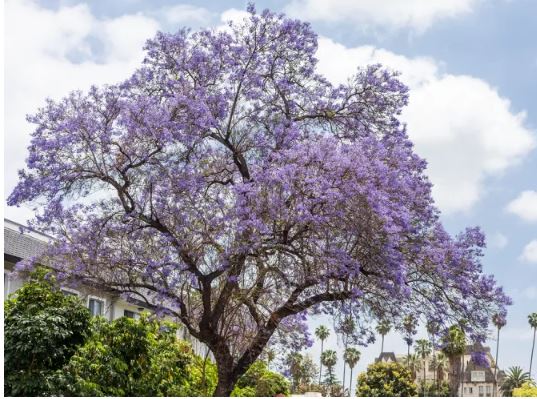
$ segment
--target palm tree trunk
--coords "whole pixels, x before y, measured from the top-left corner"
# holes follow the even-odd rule
[[[424,358],[423,360],[423,392],[424,398],[426,395],[425,393],[426,389],[426,362]]]
[[[381,354],[383,353],[384,343],[384,337],[386,336],[382,335],[381,344]]]
[[[344,359],[343,361],[344,365],[343,372],[343,379],[342,383],[343,391],[343,396],[344,394],[345,381],[346,369],[346,363]],[[348,350],[347,349],[347,345],[345,345],[344,351]]]
[[[407,345],[407,367],[409,367],[410,363],[409,364],[410,360],[410,345]]]
[[[461,366],[460,383],[460,395],[461,397],[464,396],[463,390],[464,384],[464,353],[462,356],[461,362]]]
[[[531,353],[530,362],[529,373],[531,379],[532,365],[533,357],[535,345],[536,333],[537,329],[535,326],[534,328],[533,341]]]
[[[497,331],[497,344],[496,351],[495,366],[494,373],[493,392],[493,396],[497,397],[497,374],[498,364],[499,344],[500,329],[498,326]]]
[[[350,373],[349,390],[349,396],[352,397],[352,382],[353,368],[350,368]]]
[[[321,385],[322,373],[322,360],[323,346],[324,340],[321,340],[321,350],[320,361],[319,378],[319,385]]]

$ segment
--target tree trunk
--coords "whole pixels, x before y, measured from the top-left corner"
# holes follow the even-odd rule
[[[423,362],[423,394],[425,398],[426,394],[425,396],[426,387],[426,361],[424,357]]]
[[[322,360],[323,346],[324,340],[321,340],[321,350],[320,361],[319,378],[319,385],[321,385],[322,373]]]
[[[533,341],[530,360],[529,375],[531,379],[532,365],[533,357],[535,345],[536,334],[537,328],[534,328]]]
[[[343,391],[343,396],[344,394],[345,384],[346,368],[346,363],[344,359],[343,360],[344,365],[343,372],[343,379],[342,383]],[[345,344],[345,352],[347,348],[347,347]]]
[[[234,388],[235,383],[238,378],[234,380],[231,376],[227,375],[222,375],[219,371],[218,376],[218,383],[214,392],[213,396],[218,397],[229,397]]]
[[[498,363],[499,345],[499,341],[500,329],[498,326],[497,333],[497,342],[496,353],[495,366],[494,370],[493,395],[494,397],[498,396],[497,393],[497,375]]]
[[[384,335],[382,335],[381,344],[381,354],[383,353],[384,343]]]
[[[461,395],[459,396],[464,396],[464,355],[462,355],[461,368],[461,373],[459,377],[460,384],[461,388]]]
[[[352,380],[353,372],[353,368],[350,368],[350,374],[349,391],[349,396],[352,397]]]

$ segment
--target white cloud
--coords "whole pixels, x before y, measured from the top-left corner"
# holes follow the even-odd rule
[[[235,22],[239,22],[248,17],[250,14],[246,11],[233,8],[226,10],[221,14],[221,19],[220,17],[221,22],[226,23],[229,21]]]
[[[419,33],[428,29],[436,22],[445,18],[452,18],[470,13],[480,0],[436,0],[432,1],[414,0],[333,0],[329,1],[323,0],[293,0],[286,8],[287,13],[293,16],[313,21],[339,22],[344,21],[350,22],[361,28],[380,27],[394,30],[404,28],[410,28]]]
[[[210,22],[212,15],[207,9],[187,4],[180,4],[161,8],[155,15],[169,24],[176,25],[177,30],[178,29],[184,26],[197,27],[206,25]]]
[[[9,0],[5,5],[5,102],[5,159],[6,171],[4,183],[5,194],[9,195],[17,180],[16,170],[23,167],[30,133],[33,127],[25,121],[25,115],[37,111],[47,97],[60,98],[75,89],[87,89],[92,84],[115,83],[127,78],[142,61],[144,41],[154,35],[159,26],[156,20],[139,14],[122,16],[110,19],[99,19],[94,16],[87,5],[62,6],[56,10],[48,10],[29,0]],[[28,210],[10,211],[5,216],[16,214],[19,220],[28,217]]]
[[[433,194],[438,205],[446,213],[468,210],[480,200],[484,193],[486,180],[502,173],[525,157],[537,145],[535,135],[524,126],[526,116],[524,112],[513,113],[508,99],[501,97],[498,92],[485,81],[467,75],[453,75],[442,72],[442,64],[430,58],[422,57],[410,58],[370,46],[348,48],[330,39],[321,37],[318,50],[319,70],[332,82],[344,82],[356,67],[379,62],[388,67],[402,72],[401,79],[411,88],[409,105],[403,112],[402,119],[408,123],[409,134],[416,146],[417,152],[429,161],[428,173],[434,185]]]
[[[521,261],[529,263],[537,263],[537,239],[535,239],[531,241],[525,246],[521,255],[519,258]]]
[[[509,203],[506,208],[507,211],[516,215],[528,222],[537,222],[537,191],[526,190],[520,193],[517,198],[516,198]]]

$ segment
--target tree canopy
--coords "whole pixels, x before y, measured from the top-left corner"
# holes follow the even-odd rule
[[[215,357],[220,378],[216,394],[226,395],[272,339],[292,348],[311,343],[304,320],[308,313],[343,311],[357,320],[356,334],[362,344],[373,340],[372,319],[387,320],[398,329],[407,314],[449,324],[464,317],[472,337],[483,339],[491,314],[503,314],[509,301],[492,277],[483,275],[480,259],[486,241],[479,228],[468,228],[453,239],[443,228],[431,196],[431,185],[425,174],[426,162],[417,156],[398,115],[407,103],[408,91],[394,73],[377,64],[359,68],[346,84],[334,86],[316,72],[317,37],[309,24],[267,11],[257,14],[251,5],[248,17],[223,29],[161,33],[147,42],[145,62],[133,75],[117,85],[91,88],[88,93],[74,92],[60,101],[49,101],[28,120],[35,124],[26,167],[8,201],[11,206],[32,202],[40,207],[33,226],[58,238],[46,255],[61,271],[58,278],[79,278],[161,306],[158,311],[176,316],[194,337],[207,344]]]

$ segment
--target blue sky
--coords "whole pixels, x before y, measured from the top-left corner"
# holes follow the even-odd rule
[[[489,237],[484,264],[485,272],[494,274],[514,300],[502,338],[500,368],[516,365],[528,368],[531,337],[526,315],[537,310],[537,92],[537,25],[533,22],[537,12],[537,2],[532,0],[405,0],[287,0],[256,2],[257,9],[270,8],[310,21],[320,36],[319,70],[335,82],[343,80],[358,66],[377,61],[402,72],[402,78],[411,88],[410,105],[403,115],[418,153],[428,159],[435,198],[443,213],[443,220],[449,231],[455,233],[469,225],[481,225]],[[157,1],[126,0],[82,2],[74,0],[8,1],[5,6],[6,29],[5,56],[5,193],[6,197],[16,182],[16,170],[22,167],[30,129],[23,116],[32,112],[48,97],[58,98],[74,89],[85,89],[91,84],[113,83],[122,80],[138,65],[142,57],[141,45],[158,30],[173,31],[181,27],[218,26],[225,19],[240,18],[245,7],[245,1]],[[5,217],[24,223],[31,213],[27,208],[12,209],[4,207]],[[398,334],[389,334],[384,348],[405,353],[404,343]],[[365,349],[358,369],[362,370],[378,354],[379,344]],[[317,359],[319,349],[317,345],[310,350]],[[337,346],[333,335],[327,346]]]

